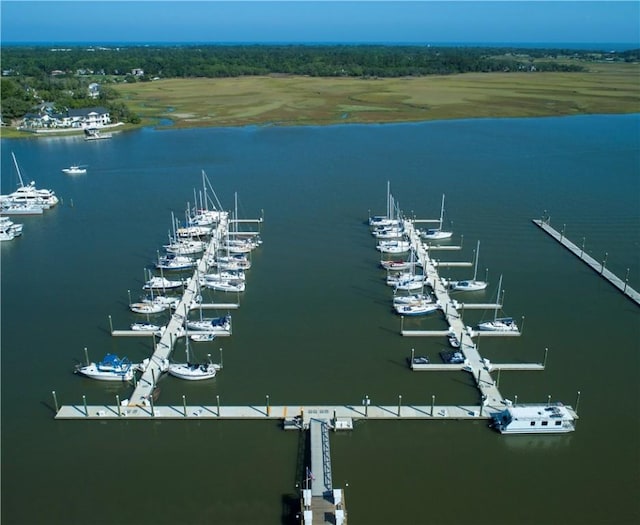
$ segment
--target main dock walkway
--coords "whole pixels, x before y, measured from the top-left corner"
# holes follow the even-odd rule
[[[580,248],[570,241],[561,233],[552,228],[548,222],[533,218],[532,222],[575,255],[594,270],[602,277],[608,281],[615,287],[638,305],[640,305],[640,293],[635,290],[605,267],[606,262],[599,262],[589,255],[584,252],[584,249]]]

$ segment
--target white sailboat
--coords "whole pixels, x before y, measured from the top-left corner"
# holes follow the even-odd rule
[[[461,291],[478,291],[486,289],[488,284],[486,280],[484,281],[480,281],[476,280],[477,274],[480,241],[478,241],[476,250],[474,271],[473,278],[469,280],[455,281],[449,281],[448,286],[450,290]]]
[[[436,229],[428,229],[420,233],[420,237],[425,240],[442,240],[447,239],[452,237],[452,232],[444,231],[442,230],[444,214],[445,198],[444,193],[442,197],[441,212],[439,222],[439,227]]]
[[[512,317],[506,317],[498,318],[497,315],[499,306],[498,303],[500,299],[500,295],[502,279],[502,274],[499,281],[496,302],[496,307],[494,313],[494,319],[491,321],[483,322],[478,324],[477,329],[481,331],[513,332],[518,331],[518,326]]]

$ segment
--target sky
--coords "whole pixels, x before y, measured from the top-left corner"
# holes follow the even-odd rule
[[[275,1],[269,0],[201,1],[151,0],[136,1],[50,0],[0,0],[0,42],[5,43],[158,43],[164,42],[233,43],[245,42],[268,43],[409,43],[430,44],[453,43],[623,43],[640,48],[640,0],[575,1],[535,0],[475,0],[369,1],[307,0]]]

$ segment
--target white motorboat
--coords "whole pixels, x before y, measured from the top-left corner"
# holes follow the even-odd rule
[[[480,241],[478,241],[476,250],[475,257],[474,271],[473,278],[469,280],[455,281],[448,281],[447,285],[450,290],[457,291],[478,291],[486,289],[488,284],[485,277],[485,281],[480,281],[476,280],[477,275],[478,261]]]
[[[427,315],[431,313],[435,312],[440,309],[440,305],[431,301],[424,301],[420,303],[410,304],[402,304],[394,305],[394,308],[397,314],[405,316],[412,316]]]
[[[505,332],[518,331],[518,327],[516,323],[513,318],[509,317],[502,318],[494,318],[494,320],[480,323],[478,324],[477,329],[481,331],[496,331]]]
[[[17,204],[13,203],[5,198],[5,199],[0,198],[0,214],[5,215],[39,215],[43,214],[44,208],[41,206],[33,204]]]
[[[229,280],[207,281],[204,282],[204,286],[210,289],[219,291],[232,292],[244,292],[246,288],[245,282],[236,278],[235,280]]]
[[[62,171],[63,173],[71,175],[82,174],[86,174],[87,170],[86,167],[85,167],[78,165],[71,165],[71,166],[67,168],[63,168]]]
[[[106,354],[102,361],[82,366],[78,366],[75,371],[89,378],[106,381],[129,381],[133,379],[135,369],[129,360],[125,357],[121,359],[117,356],[113,354]]]
[[[220,367],[218,364],[210,363],[197,364],[191,363],[170,363],[168,370],[169,374],[180,379],[189,380],[205,380],[214,378]]]
[[[19,180],[19,187],[12,193],[0,196],[0,202],[4,207],[8,207],[12,205],[25,205],[24,209],[35,208],[48,209],[58,204],[59,200],[54,191],[47,189],[37,189],[33,181],[25,185],[14,153],[12,151],[12,156]]]
[[[98,129],[94,128],[85,128],[85,140],[88,141],[100,140],[104,139],[108,139],[112,138],[112,133],[101,133]]]
[[[393,306],[402,305],[412,305],[421,304],[425,302],[433,302],[433,300],[429,294],[412,294],[408,295],[393,296]]]
[[[135,323],[131,324],[131,331],[137,331],[152,332],[154,333],[162,331],[164,327],[150,323],[145,323],[139,322],[141,323]]]
[[[411,243],[408,241],[392,241],[380,241],[376,247],[376,249],[383,253],[390,253],[394,254],[405,253],[411,250]]]
[[[575,430],[574,413],[560,403],[552,404],[534,404],[508,405],[505,410],[492,414],[492,426],[502,434],[527,434],[550,433],[567,433]]]
[[[214,340],[216,335],[215,333],[196,333],[190,335],[190,339],[195,342],[210,342]]]
[[[7,217],[0,217],[0,241],[7,241],[12,240],[22,234],[23,224],[17,224],[12,221]]]
[[[158,258],[158,260],[155,264],[155,268],[165,270],[183,270],[195,267],[197,263],[193,258],[185,255],[168,254]]]
[[[163,277],[154,276],[150,279],[144,284],[143,289],[148,290],[159,290],[176,289],[181,287],[185,284],[185,280],[170,280]]]
[[[187,320],[186,327],[191,330],[207,332],[230,334],[232,328],[231,315],[227,315],[222,317],[210,318],[206,318],[198,320]]]

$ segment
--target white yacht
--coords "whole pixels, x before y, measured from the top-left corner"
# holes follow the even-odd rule
[[[575,431],[575,412],[560,403],[552,404],[532,404],[510,405],[504,410],[491,415],[493,427],[503,434],[561,433]]]
[[[75,371],[90,378],[99,380],[110,381],[129,381],[133,379],[135,369],[129,360],[125,357],[121,359],[113,354],[106,354],[102,361],[82,366],[78,366]]]
[[[71,165],[71,166],[67,168],[63,168],[62,171],[63,173],[71,175],[82,174],[86,174],[87,172],[87,168],[79,165]]]

